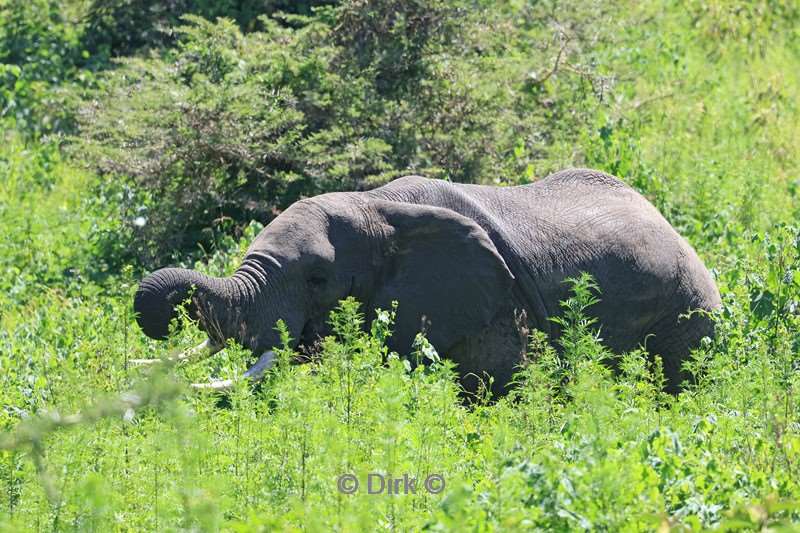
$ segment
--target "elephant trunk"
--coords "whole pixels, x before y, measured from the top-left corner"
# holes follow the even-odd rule
[[[137,315],[137,322],[146,335],[155,339],[164,339],[168,336],[170,322],[178,316],[178,306],[191,297],[187,308],[190,318],[200,320],[201,324],[208,334],[216,340],[223,341],[228,335],[228,327],[231,322],[230,311],[238,306],[239,287],[232,278],[213,278],[192,270],[176,268],[163,268],[142,279],[134,299],[134,309]]]

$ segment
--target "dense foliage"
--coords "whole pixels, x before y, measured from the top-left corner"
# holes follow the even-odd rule
[[[426,529],[667,530],[796,528],[800,518],[800,206],[800,9],[786,0],[615,3],[424,0],[405,2],[166,2],[148,11],[135,2],[8,1],[0,4],[0,425],[0,523],[3,530],[135,530]],[[412,354],[388,354],[392,309],[362,331],[359,304],[346,300],[332,317],[336,335],[326,340],[319,361],[290,366],[288,349],[261,388],[241,383],[227,399],[188,391],[185,383],[241,372],[251,355],[233,346],[206,363],[147,373],[128,364],[130,359],[168,353],[198,341],[197,329],[185,327],[165,345],[144,339],[131,316],[131,297],[140,271],[201,246],[196,266],[212,274],[231,273],[253,235],[280,209],[300,197],[336,189],[367,188],[409,171],[460,181],[523,184],[568,165],[592,166],[618,175],[649,197],[713,269],[723,296],[716,339],[705,343],[688,364],[694,380],[678,397],[662,394],[659,364],[642,351],[613,355],[602,346],[602,326],[588,319],[593,300],[603,297],[586,277],[574,281],[573,297],[563,304],[561,355],[536,332],[516,390],[507,398],[462,402],[449,365],[421,336]],[[419,478],[440,473],[446,484],[439,494],[369,495],[364,486],[369,473]],[[337,478],[349,472],[362,481],[362,489],[351,496],[337,490]],[[619,374],[603,364],[618,358]]]
[[[600,32],[589,23],[603,13],[589,8],[567,13],[569,26],[547,22],[552,13],[544,4],[497,13],[494,5],[469,8],[454,2],[426,1],[418,2],[350,2],[334,8],[318,8],[314,17],[285,15],[261,19],[262,29],[244,34],[232,21],[185,17],[175,32],[180,37],[176,47],[160,54],[128,59],[102,77],[102,87],[78,117],[81,129],[73,144],[96,171],[111,178],[100,194],[115,195],[124,187],[126,198],[120,205],[125,224],[105,237],[112,247],[124,241],[126,254],[150,266],[163,263],[170,252],[201,242],[208,245],[214,232],[239,229],[253,218],[264,220],[299,198],[327,191],[368,188],[410,171],[457,181],[511,183],[554,168],[553,155],[580,133],[579,125],[603,99],[607,83],[591,64],[594,54],[581,48],[591,40],[610,35],[611,26]],[[554,77],[553,71],[567,65],[572,69]],[[497,25],[506,26],[501,34],[494,32]]]

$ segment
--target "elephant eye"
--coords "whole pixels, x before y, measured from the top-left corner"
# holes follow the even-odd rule
[[[320,275],[312,275],[308,280],[309,285],[313,287],[321,287],[325,285],[327,281],[325,278]]]

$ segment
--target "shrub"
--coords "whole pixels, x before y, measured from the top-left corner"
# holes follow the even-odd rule
[[[343,96],[335,94],[338,81],[324,75],[331,51],[313,46],[314,37],[306,37],[306,32],[317,34],[325,28],[311,24],[298,33],[271,23],[268,31],[245,36],[228,20],[212,23],[192,16],[191,25],[180,28],[182,40],[171,61],[126,59],[123,68],[108,75],[110,89],[103,101],[85,108],[80,120],[88,140],[86,156],[110,179],[101,186],[106,197],[126,190],[120,202],[124,216],[137,237],[136,254],[146,263],[163,259],[165,251],[203,240],[200,232],[232,220],[268,219],[274,208],[283,207],[300,196],[337,188],[354,187],[359,174],[372,174],[380,164],[380,154],[386,147],[367,139],[347,139],[341,130],[322,119]],[[315,122],[329,126],[324,131]]]
[[[388,0],[357,0],[343,3],[337,14],[333,41],[341,48],[340,56],[352,72],[367,73],[376,92],[385,96],[399,96],[414,90],[420,81],[433,75],[429,58],[430,48],[448,43],[458,32],[457,23],[464,10],[452,2],[441,0],[415,0],[399,3]]]
[[[17,128],[32,137],[53,133],[72,132],[79,100],[85,88],[94,86],[96,72],[110,67],[110,58],[136,54],[141,55],[173,45],[177,35],[174,29],[183,14],[192,14],[212,20],[218,17],[230,17],[243,30],[256,30],[259,15],[281,11],[310,14],[313,7],[326,4],[328,0],[309,0],[295,3],[284,0],[228,0],[221,2],[202,0],[171,0],[164,2],[121,0],[103,0],[58,2],[53,0],[11,1],[0,3],[0,118],[7,117],[13,118]]]
[[[295,2],[284,0],[170,0],[163,2],[124,0],[93,0],[87,11],[86,47],[99,53],[113,57],[130,55],[144,48],[159,48],[174,44],[175,35],[172,29],[180,23],[181,16],[191,14],[211,20],[225,16],[235,21],[243,31],[254,30],[258,25],[258,16],[280,11],[308,15],[314,6],[329,4],[330,0],[306,0]]]
[[[62,4],[53,0],[11,0],[0,4],[0,118],[12,118],[19,129],[35,135],[71,129],[72,123],[72,111],[78,104],[71,96],[69,84],[77,77],[86,82],[92,77],[90,72],[78,72],[77,65],[83,58],[78,25],[69,19]]]
[[[254,218],[265,222],[296,199],[329,191],[368,189],[408,172],[466,182],[517,183],[532,179],[537,172],[552,170],[566,141],[581,132],[578,126],[602,100],[602,90],[597,89],[585,43],[599,37],[588,22],[608,15],[580,7],[564,13],[570,24],[552,26],[552,6],[511,8],[491,20],[483,9],[468,10],[457,0],[421,0],[404,4],[352,1],[316,10],[314,16],[284,15],[261,19],[263,30],[245,33],[230,20],[209,21],[189,15],[175,32],[179,39],[176,48],[146,58],[126,59],[103,77],[103,88],[82,111],[75,153],[106,177],[100,195],[119,199],[124,226],[107,236],[124,244],[133,257],[149,267],[166,261],[171,250],[209,245],[214,232],[235,230]],[[491,31],[494,24],[503,24],[520,39],[513,45]],[[572,110],[580,101],[585,113]]]

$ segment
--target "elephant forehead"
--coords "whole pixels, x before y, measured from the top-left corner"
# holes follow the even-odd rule
[[[319,257],[333,259],[335,252],[328,238],[328,226],[319,222],[317,218],[297,216],[300,213],[291,213],[287,210],[267,226],[252,243],[246,254],[264,254],[273,257],[281,264],[298,261],[308,257]]]
[[[335,249],[327,240],[313,235],[294,234],[290,235],[278,235],[253,243],[247,252],[246,256],[269,256],[282,268],[295,264],[303,264],[314,259],[326,259],[331,261],[335,259]]]

